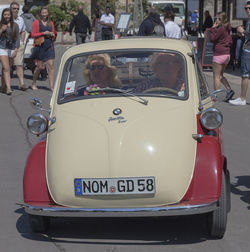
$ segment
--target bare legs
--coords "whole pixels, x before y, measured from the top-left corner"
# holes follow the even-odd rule
[[[53,91],[54,87],[54,59],[51,59],[47,61],[48,69],[48,73],[49,83],[51,91]]]
[[[32,87],[33,90],[37,90],[36,82],[40,73],[41,70],[45,68],[45,64],[49,65],[48,66],[48,73],[50,89],[52,92],[54,88],[54,59],[50,59],[46,62],[44,62],[37,60],[37,65],[34,72]]]
[[[25,86],[24,81],[24,75],[23,66],[21,65],[16,65],[16,73],[19,80],[20,88],[24,87]]]
[[[226,68],[227,65],[225,64],[220,64],[213,62],[212,68],[213,68],[214,87],[215,90],[220,89],[220,83],[222,83],[225,87],[228,92],[231,88],[227,80],[224,76],[224,72]]]
[[[7,86],[6,94],[11,94],[12,90],[11,92],[10,75],[10,61],[8,56],[0,56],[0,60],[2,65],[2,90],[5,90]]]
[[[242,100],[246,100],[246,96],[248,87],[248,81],[249,83],[248,77],[242,77],[241,90],[241,96],[240,96]]]

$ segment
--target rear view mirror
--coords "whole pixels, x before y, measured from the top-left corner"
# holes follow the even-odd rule
[[[222,89],[217,89],[219,90],[215,90],[210,93],[210,95],[211,99],[215,102],[216,101],[220,102],[224,101],[224,100],[226,97],[226,90]]]

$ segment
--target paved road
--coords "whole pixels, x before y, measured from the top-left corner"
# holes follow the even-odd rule
[[[109,252],[138,251],[169,251],[173,252],[198,251],[208,252],[212,251],[241,252],[249,252],[250,244],[250,151],[250,106],[240,107],[233,107],[225,103],[218,104],[224,115],[223,133],[224,137],[224,151],[228,158],[229,168],[231,172],[232,210],[229,216],[227,232],[223,240],[211,240],[206,233],[205,220],[203,216],[195,217],[139,219],[100,219],[96,220],[80,219],[53,219],[50,231],[43,235],[31,233],[28,223],[28,219],[22,208],[15,203],[22,202],[22,176],[27,156],[32,146],[37,142],[38,138],[28,133],[26,127],[26,119],[34,111],[29,104],[29,99],[34,96],[41,98],[44,102],[44,107],[48,107],[51,94],[47,82],[39,82],[40,89],[36,92],[29,90],[25,93],[16,89],[11,97],[0,94],[0,165],[1,169],[0,184],[1,213],[0,218],[0,252],[25,252],[30,251],[34,252],[79,251],[104,251]],[[232,75],[228,75],[234,89],[239,92],[240,79],[236,70]],[[60,57],[67,46],[57,46],[56,51],[57,55],[56,68],[58,68]],[[31,73],[26,71],[26,84],[31,85]],[[13,79],[14,88],[17,88],[17,78]],[[207,72],[208,79],[211,85],[211,73]]]

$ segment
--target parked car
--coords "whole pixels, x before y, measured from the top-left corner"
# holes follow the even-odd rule
[[[230,180],[226,159],[221,150],[222,139],[220,126],[223,120],[221,112],[214,107],[215,100],[222,100],[221,96],[226,94],[220,90],[210,93],[205,77],[198,63],[191,43],[187,41],[163,38],[131,38],[117,40],[96,42],[75,46],[67,50],[62,57],[54,90],[50,104],[49,116],[38,99],[32,99],[32,104],[41,111],[28,117],[27,125],[30,131],[37,136],[46,133],[46,138],[36,144],[29,155],[25,169],[23,183],[24,207],[29,216],[31,229],[35,232],[44,232],[48,229],[51,217],[118,217],[172,216],[207,214],[209,232],[213,238],[222,238],[226,230],[227,216],[230,209]]]

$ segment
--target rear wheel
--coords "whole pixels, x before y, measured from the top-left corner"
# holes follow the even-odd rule
[[[49,227],[50,223],[50,218],[46,216],[33,215],[29,215],[29,220],[30,226],[33,232],[37,233],[41,233],[47,231]]]
[[[226,230],[227,220],[227,200],[228,202],[227,186],[226,180],[224,172],[222,172],[222,176],[221,195],[219,201],[219,207],[214,211],[208,214],[208,226],[211,237],[219,239],[223,237]]]

